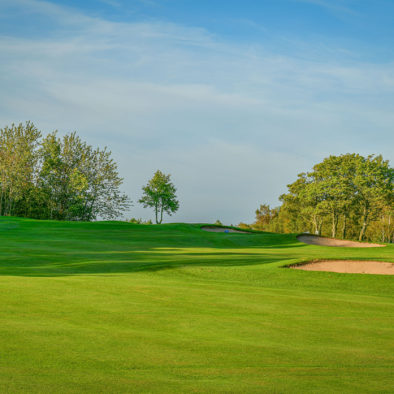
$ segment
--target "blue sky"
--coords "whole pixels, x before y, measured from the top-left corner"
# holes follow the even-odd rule
[[[273,0],[269,1],[143,0],[92,0],[76,1],[0,0],[0,126],[30,120],[46,133],[57,128],[61,134],[75,130],[92,145],[109,146],[125,180],[124,190],[137,202],[143,185],[156,169],[170,173],[179,191],[182,209],[170,220],[201,222],[219,219],[228,224],[253,220],[255,210],[260,203],[278,204],[277,198],[298,175],[328,155],[352,152],[364,154],[380,153],[392,162],[394,158],[394,2],[390,0]],[[135,204],[128,216],[148,218],[153,215]]]

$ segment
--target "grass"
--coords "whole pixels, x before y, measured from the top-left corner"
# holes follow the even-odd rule
[[[383,248],[335,248],[306,245],[298,242],[294,235],[209,233],[201,231],[198,225],[170,224],[153,226],[113,222],[79,223],[0,218],[0,392],[61,393],[177,392],[288,393],[392,393],[394,389],[394,276],[344,274],[290,270],[285,265],[321,258],[360,259],[394,261],[394,245]]]

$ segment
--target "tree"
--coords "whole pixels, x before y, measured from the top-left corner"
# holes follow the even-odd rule
[[[111,153],[106,150],[94,149],[78,137],[75,132],[64,136],[62,139],[58,138],[55,132],[48,135],[43,141],[41,151],[42,162],[39,180],[42,189],[46,197],[48,213],[49,218],[61,220],[83,220],[90,221],[95,219],[99,216],[110,219],[115,217],[128,208],[129,202],[128,197],[119,191],[122,181],[117,172],[117,166],[111,157]]]
[[[116,164],[111,157],[111,153],[106,150],[94,149],[79,138],[75,132],[59,138],[56,132],[49,134],[43,139],[40,132],[30,121],[17,126],[13,124],[0,130],[0,216],[7,216],[11,215],[44,219],[71,220],[82,220],[91,221],[98,217],[107,218],[114,218],[129,207],[128,197],[119,191],[123,180],[119,176]]]
[[[9,127],[0,130],[0,215],[13,215],[18,214],[18,211],[25,211],[28,205],[24,203],[33,187],[36,175],[37,162],[38,158],[38,147],[41,134],[31,122],[27,122],[24,126],[21,122],[17,127],[14,123]]]
[[[311,172],[299,174],[297,180],[288,186],[288,193],[281,196],[282,205],[273,218],[268,206],[262,205],[256,212],[256,221],[254,225],[279,231],[299,232],[307,230],[319,235],[330,235],[335,238],[339,232],[343,238],[357,238],[361,241],[366,238],[376,241],[393,241],[393,217],[394,195],[393,191],[394,169],[380,156],[371,155],[366,157],[356,154],[345,154],[338,156],[330,156],[314,166]]]
[[[313,167],[313,171],[307,174],[308,179],[307,186],[303,194],[308,198],[315,200],[317,209],[325,216],[331,218],[331,235],[334,239],[337,234],[338,226],[341,215],[344,217],[344,224],[342,234],[346,233],[346,220],[351,206],[354,201],[354,195],[355,191],[354,184],[354,179],[357,166],[358,155],[352,154],[337,156],[331,156],[325,159],[321,163],[317,164]]]
[[[165,212],[171,216],[174,213],[179,209],[179,202],[176,198],[176,189],[173,183],[170,182],[170,175],[165,175],[159,170],[157,170],[152,178],[147,185],[143,187],[143,195],[139,202],[139,203],[143,204],[144,208],[150,207],[154,207],[156,225],[162,223],[163,217],[163,213]]]
[[[380,216],[385,206],[392,207],[394,200],[393,190],[394,176],[394,169],[389,166],[389,161],[384,161],[381,155],[375,157],[371,155],[366,158],[359,156],[354,181],[356,192],[355,198],[358,204],[361,228],[359,235],[360,242],[364,239],[367,228],[371,222]]]
[[[282,203],[281,211],[286,211],[290,220],[289,229],[292,232],[299,232],[304,231],[307,229],[316,235],[320,235],[322,231],[324,213],[319,205],[320,201],[318,197],[310,193],[310,187],[311,181],[306,173],[300,173],[297,180],[294,183],[287,185],[289,192],[290,193],[279,196]]]

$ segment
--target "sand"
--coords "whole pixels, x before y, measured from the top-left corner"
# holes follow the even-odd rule
[[[304,234],[297,237],[297,239],[301,242],[313,245],[325,246],[342,247],[359,247],[363,248],[368,247],[383,247],[387,245],[382,245],[378,244],[361,242],[345,240],[341,240],[332,238],[328,238],[316,236],[314,235]]]
[[[394,263],[373,261],[366,261],[344,260],[321,260],[298,265],[290,266],[290,268],[294,269],[310,271],[321,271],[343,273],[377,274],[384,275],[394,275]]]
[[[205,226],[201,227],[202,230],[210,232],[220,232],[237,233],[250,234],[250,232],[243,231],[230,228],[219,227],[213,226]]]

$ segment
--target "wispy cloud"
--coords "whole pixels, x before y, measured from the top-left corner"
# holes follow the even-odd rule
[[[354,15],[356,14],[356,10],[348,5],[346,1],[336,0],[293,0],[300,3],[306,3],[324,8],[330,11]]]
[[[296,46],[291,53],[270,50],[262,46],[236,44],[220,40],[206,30],[162,22],[140,23],[118,23],[88,16],[47,2],[34,0],[14,0],[7,5],[14,8],[15,18],[22,13],[45,17],[56,25],[55,33],[50,28],[36,38],[0,36],[0,52],[2,56],[0,67],[0,125],[30,119],[47,132],[58,127],[62,132],[76,129],[91,143],[110,146],[119,162],[130,193],[134,194],[156,168],[171,172],[177,182],[185,207],[174,220],[251,220],[256,205],[264,200],[275,204],[275,198],[295,176],[328,154],[355,151],[362,153],[380,152],[392,161],[394,140],[392,129],[394,118],[391,107],[394,96],[394,64],[373,64],[358,62],[346,57],[341,48],[330,48],[329,56],[322,55],[303,42],[302,57],[297,55]],[[144,216],[143,212],[136,207],[133,216]]]

